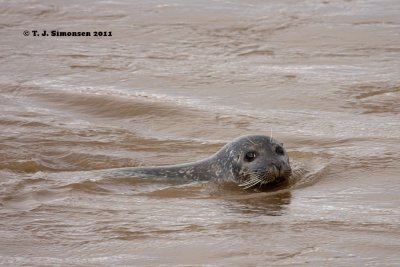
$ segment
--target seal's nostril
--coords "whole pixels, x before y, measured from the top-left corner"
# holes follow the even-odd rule
[[[274,170],[276,176],[282,176],[284,172],[283,169],[283,165],[279,163],[272,163]]]

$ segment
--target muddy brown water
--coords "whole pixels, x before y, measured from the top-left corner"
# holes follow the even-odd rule
[[[203,0],[179,1],[1,1],[0,32],[0,266],[400,266],[400,166],[400,2],[392,0],[316,1],[220,1]],[[271,134],[284,144],[299,175],[291,186],[268,192],[245,191],[232,184],[200,183],[181,183],[100,175],[93,170],[131,166],[172,164],[198,160],[213,153],[227,142],[242,134]],[[23,36],[23,30],[96,31],[112,31],[112,37],[63,37]]]

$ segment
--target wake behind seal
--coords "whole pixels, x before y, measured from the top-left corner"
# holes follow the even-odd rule
[[[283,146],[283,144],[268,136],[260,135],[250,135],[237,138],[224,146],[212,156],[199,161],[175,165],[147,167],[132,167],[116,169],[126,175],[136,177],[154,177],[180,179],[199,181],[227,181],[234,182],[245,189],[256,186],[262,186],[276,183],[287,180],[291,174],[291,169],[288,155]]]

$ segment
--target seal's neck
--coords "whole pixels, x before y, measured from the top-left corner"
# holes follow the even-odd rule
[[[174,165],[147,167],[125,168],[117,169],[126,175],[137,177],[147,177],[151,178],[155,177],[160,178],[168,178],[184,180],[195,180],[199,181],[216,180],[225,180],[229,179],[233,177],[232,169],[227,166],[221,165],[224,161],[226,164],[226,160],[222,160],[215,154],[210,157],[196,162]]]

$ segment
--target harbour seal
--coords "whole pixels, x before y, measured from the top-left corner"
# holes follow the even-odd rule
[[[291,169],[287,153],[283,147],[283,144],[268,136],[258,135],[251,135],[237,138],[224,146],[212,156],[199,161],[176,165],[148,167],[142,167],[124,168],[118,169],[126,175],[137,177],[149,177],[176,178],[190,180],[205,181],[209,180],[218,181],[231,181],[246,189],[255,186],[263,186],[277,183],[288,179],[291,174]]]

